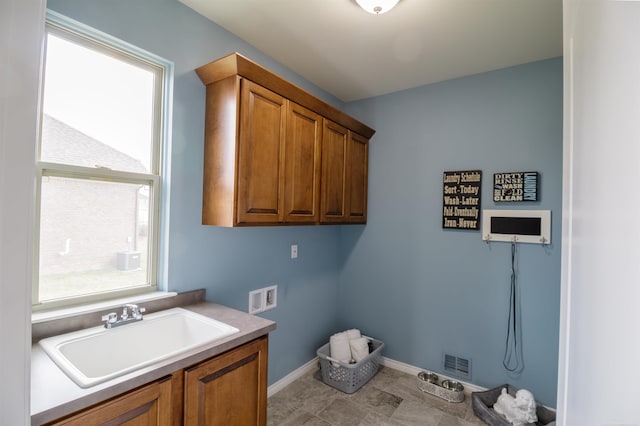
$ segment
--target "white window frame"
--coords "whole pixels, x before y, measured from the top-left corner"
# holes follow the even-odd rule
[[[157,75],[154,101],[152,155],[149,174],[120,171],[98,167],[94,168],[40,161],[41,140],[38,141],[38,155],[36,163],[36,207],[32,296],[32,311],[39,311],[109,300],[161,290],[166,290],[166,257],[167,253],[165,240],[168,212],[168,185],[162,184],[167,175],[170,152],[170,126],[173,74],[173,63],[121,40],[52,11],[47,10],[45,38],[51,33],[137,66],[143,64],[154,71]],[[41,186],[42,178],[49,177],[57,177],[95,180],[119,183],[148,185],[150,189],[149,211],[149,242],[147,266],[147,284],[122,289],[43,302],[39,298],[39,256],[40,234]]]

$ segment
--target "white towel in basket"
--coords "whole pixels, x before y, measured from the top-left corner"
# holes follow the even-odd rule
[[[354,328],[354,329],[347,330],[343,333],[346,333],[349,340],[357,339],[361,337],[361,333],[359,329]]]
[[[342,362],[349,363],[351,359],[351,353],[348,335],[344,332],[334,334],[330,338],[330,357]]]
[[[357,362],[359,362],[365,358],[369,355],[369,350],[368,339],[364,337],[353,339],[349,341],[351,353],[352,358]]]

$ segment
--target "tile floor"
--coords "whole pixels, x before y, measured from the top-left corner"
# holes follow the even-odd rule
[[[318,369],[306,374],[268,399],[267,426],[414,426],[460,426],[485,425],[473,412],[470,395],[466,395],[465,401],[461,403],[451,403],[418,390],[415,376],[389,368],[381,367],[380,371],[366,384],[353,394],[346,394],[323,383]]]

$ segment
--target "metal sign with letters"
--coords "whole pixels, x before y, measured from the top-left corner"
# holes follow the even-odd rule
[[[443,181],[443,228],[452,229],[459,229],[480,230],[480,214],[481,180],[482,172],[479,170],[472,171],[450,171],[444,172]]]
[[[507,202],[534,201],[538,201],[538,186],[539,176],[538,172],[510,172],[506,173],[494,173],[493,196],[494,202]]]

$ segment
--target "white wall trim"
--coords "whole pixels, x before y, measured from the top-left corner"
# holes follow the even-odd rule
[[[30,424],[31,280],[34,227],[34,198],[35,178],[34,169],[38,123],[40,76],[45,7],[45,0],[2,0],[0,4],[0,47],[0,325],[0,384],[0,426],[24,425]]]
[[[267,397],[270,397],[298,379],[318,368],[319,359],[317,356],[312,359],[295,370],[285,376],[268,387],[267,393]]]
[[[282,378],[268,387],[267,395],[270,397],[278,392],[288,385],[292,383],[296,380],[318,368],[319,357],[314,357],[314,358]],[[380,364],[386,367],[410,374],[417,376],[419,372],[424,371],[424,369],[394,360],[383,356]],[[465,382],[459,380],[455,378],[442,375],[443,374],[437,373],[444,380],[449,379],[459,381],[465,388],[465,393],[478,392],[487,390],[487,389]]]
[[[425,370],[421,368],[411,365],[394,360],[386,357],[382,357],[382,365],[393,369],[417,376],[418,373]],[[442,380],[454,380],[459,382],[463,384],[465,393],[469,394],[472,392],[480,392],[485,391],[488,389],[466,382],[465,382],[456,378],[447,376],[437,372],[436,373],[440,378]]]

